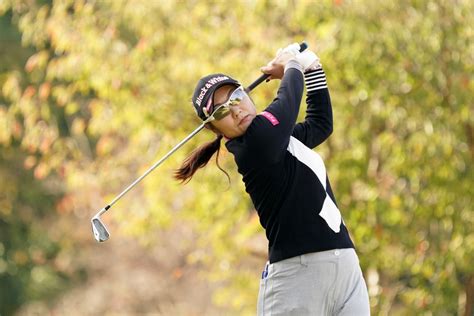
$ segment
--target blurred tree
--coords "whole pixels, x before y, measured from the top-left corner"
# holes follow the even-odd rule
[[[0,311],[1,315],[10,315],[22,304],[30,301],[48,299],[66,288],[70,274],[61,263],[61,246],[58,239],[60,235],[43,227],[55,227],[54,218],[54,205],[58,193],[51,192],[40,183],[33,180],[33,176],[31,170],[24,170],[22,165],[25,155],[14,146],[10,147],[0,146],[0,177],[9,181],[2,181],[0,188]]]
[[[218,71],[228,73],[248,84],[258,76],[258,67],[270,59],[275,48],[307,38],[321,57],[327,72],[335,113],[335,132],[327,143],[317,150],[325,156],[338,200],[356,244],[369,287],[373,314],[455,314],[472,308],[474,240],[472,206],[472,159],[474,155],[473,115],[473,4],[469,1],[405,1],[384,3],[373,1],[243,1],[230,6],[224,2],[182,1],[58,1],[51,5],[43,2],[7,0],[0,4],[0,12],[12,11],[22,33],[23,44],[36,48],[25,64],[25,72],[10,72],[3,85],[4,103],[0,118],[7,127],[0,138],[5,145],[16,141],[33,159],[28,160],[38,180],[56,173],[62,178],[64,193],[74,202],[65,205],[84,218],[91,216],[89,212],[117,193],[199,124],[191,107],[190,98],[195,82],[205,74]],[[171,168],[176,168],[192,148],[213,136],[204,131],[116,207],[114,215],[122,230],[150,243],[159,243],[148,236],[152,230],[191,223],[202,233],[198,248],[189,257],[189,261],[206,263],[212,279],[228,285],[215,296],[215,303],[231,307],[239,314],[254,314],[259,273],[248,269],[243,259],[256,253],[263,266],[265,248],[261,230],[230,155],[221,156],[225,168],[231,171],[231,186],[217,168],[209,167],[202,171],[185,187],[171,180]],[[278,82],[258,87],[253,96],[260,110],[273,98]]]
[[[331,69],[344,65],[331,75],[336,88],[335,103],[349,106],[336,108],[336,122],[342,120],[341,128],[337,129],[330,142],[332,164],[336,167],[336,186],[342,194],[343,209],[351,210],[348,220],[354,223],[353,233],[358,243],[362,264],[366,269],[375,312],[385,315],[399,309],[403,315],[410,311],[452,315],[462,311],[461,305],[466,304],[466,316],[474,303],[472,293],[466,298],[474,272],[474,267],[468,263],[474,260],[473,172],[472,161],[474,152],[472,95],[474,91],[473,72],[473,3],[468,1],[436,1],[384,3],[366,1],[364,5],[348,3],[341,6],[341,15],[333,29],[333,40],[338,44],[328,51],[333,56],[325,63]]]
[[[66,288],[72,271],[68,271],[63,259],[64,250],[59,241],[60,231],[53,231],[57,227],[55,219],[55,205],[62,193],[52,181],[43,182],[35,181],[31,167],[40,155],[29,153],[21,147],[21,137],[23,130],[21,123],[13,119],[15,115],[10,114],[10,109],[6,99],[0,94],[0,178],[4,181],[0,182],[0,315],[10,315],[26,301],[49,299]],[[0,86],[4,85],[8,73],[15,72],[21,72],[28,56],[35,52],[32,48],[22,48],[20,33],[10,23],[12,15],[8,13],[0,17]]]

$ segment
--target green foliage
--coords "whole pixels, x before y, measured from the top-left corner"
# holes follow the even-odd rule
[[[68,252],[67,247],[59,242],[59,229],[53,217],[55,207],[54,202],[57,198],[57,193],[51,193],[42,183],[33,181],[33,176],[31,171],[23,169],[21,162],[24,158],[24,154],[19,152],[18,148],[0,146],[1,150],[0,161],[0,175],[2,179],[9,179],[1,183],[0,206],[0,293],[0,313],[9,315],[24,302],[48,298],[55,295],[66,287],[70,274],[67,267],[63,265],[62,255]],[[50,226],[50,230],[43,228]]]
[[[430,2],[419,8],[416,3],[401,3],[402,11],[392,5],[374,5],[373,15],[363,11],[344,10],[345,21],[356,18],[357,23],[341,25],[333,35],[341,47],[352,47],[343,54],[334,53],[329,62],[332,68],[344,61],[349,67],[333,74],[332,82],[347,93],[334,96],[337,105],[349,101],[352,107],[336,108],[336,122],[342,119],[343,129],[337,129],[331,140],[334,151],[332,162],[338,167],[335,174],[338,188],[346,187],[342,192],[343,209],[352,210],[349,220],[356,219],[357,227],[353,231],[360,252],[372,254],[361,258],[363,266],[379,269],[381,284],[386,284],[382,289],[387,295],[375,295],[372,303],[379,305],[403,304],[411,310],[429,309],[442,314],[455,314],[458,310],[458,302],[464,294],[462,284],[474,270],[454,258],[460,253],[472,260],[473,250],[472,243],[474,218],[472,214],[473,197],[472,180],[474,176],[472,166],[473,149],[472,134],[472,105],[469,100],[473,90],[473,83],[466,74],[472,73],[472,54],[468,53],[473,44],[468,39],[470,26],[465,23],[472,14],[472,5],[465,3],[459,7],[447,2]],[[404,284],[401,288],[389,286],[395,282]],[[368,35],[367,30],[372,28],[379,30]],[[379,18],[382,11],[384,18]]]
[[[320,56],[327,73],[334,108],[335,132],[318,150],[325,158],[338,202],[355,242],[367,280],[374,314],[454,314],[464,309],[466,282],[474,273],[471,263],[474,259],[472,164],[474,153],[473,91],[473,4],[469,1],[401,1],[397,2],[363,1],[244,1],[236,3],[195,1],[58,1],[53,4],[7,0],[0,4],[0,12],[12,14],[21,32],[23,44],[34,49],[23,70],[11,68],[3,80],[0,110],[0,143],[6,148],[18,146],[38,181],[51,177],[61,180],[63,193],[74,200],[74,209],[85,217],[98,206],[97,201],[109,200],[199,124],[189,103],[195,82],[209,72],[226,72],[248,84],[259,75],[258,68],[271,59],[276,48],[305,38]],[[149,244],[157,242],[146,237],[150,231],[189,222],[202,233],[196,250],[188,260],[205,264],[212,279],[226,285],[226,289],[216,294],[215,302],[244,314],[252,314],[255,308],[259,271],[248,271],[243,262],[254,253],[265,253],[260,246],[262,234],[230,154],[222,152],[221,163],[231,175],[230,186],[223,174],[211,164],[184,187],[172,180],[171,173],[197,144],[213,138],[210,132],[201,132],[116,207],[113,217],[120,225],[121,233],[129,233]],[[260,111],[273,98],[278,82],[260,86],[252,95]],[[38,270],[35,275],[47,275],[47,270]]]
[[[41,154],[23,149],[20,138],[24,128],[18,119],[20,115],[12,110],[11,104],[5,104],[5,94],[1,94],[0,99],[0,178],[3,180],[0,185],[0,315],[10,315],[25,302],[48,299],[68,288],[70,278],[76,274],[70,265],[71,247],[67,245],[68,239],[61,236],[64,232],[55,217],[59,209],[56,205],[63,192],[57,189],[57,182],[51,178],[41,183],[34,178],[42,176],[42,168],[37,168],[34,173],[31,168]],[[28,57],[35,50],[28,48],[22,48],[20,44],[20,34],[10,23],[11,13],[0,17],[2,29],[0,40],[0,84],[6,91],[11,90],[17,97],[18,87],[11,76],[19,73]],[[10,77],[4,74],[10,72]]]

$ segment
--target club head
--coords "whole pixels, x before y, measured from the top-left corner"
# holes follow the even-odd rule
[[[103,224],[98,216],[96,216],[92,218],[91,222],[92,226],[92,230],[95,238],[98,242],[103,242],[109,239],[110,235],[105,225]]]

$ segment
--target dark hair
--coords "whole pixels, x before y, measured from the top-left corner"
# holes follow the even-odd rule
[[[214,141],[207,142],[196,149],[185,159],[180,168],[175,170],[174,177],[178,180],[185,183],[189,182],[197,170],[206,166],[209,161],[213,155],[217,152],[216,158],[216,162],[217,166],[221,171],[225,173],[230,184],[230,178],[228,174],[225,170],[220,167],[218,159],[219,157],[219,151],[221,144],[222,135],[218,135]]]

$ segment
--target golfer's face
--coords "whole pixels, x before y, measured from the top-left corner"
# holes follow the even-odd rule
[[[230,114],[219,120],[212,121],[211,124],[225,136],[228,138],[234,138],[244,134],[256,115],[256,110],[252,101],[247,94],[239,104],[230,106]],[[236,87],[234,86],[226,85],[217,89],[214,94],[214,101],[215,107],[226,102]]]

